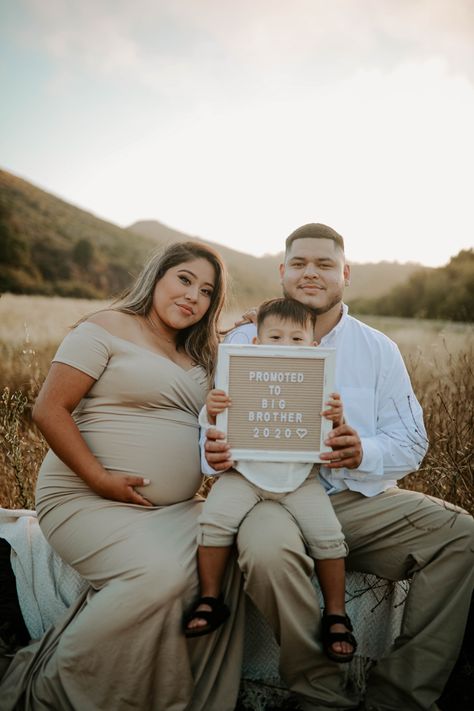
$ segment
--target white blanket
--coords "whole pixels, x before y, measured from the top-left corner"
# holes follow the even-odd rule
[[[54,624],[61,615],[87,586],[83,578],[57,555],[46,541],[39,527],[35,511],[26,510],[11,510],[0,508],[0,537],[6,540],[11,547],[11,562],[16,581],[19,603],[26,626],[32,639],[37,639],[43,635],[47,628]]]

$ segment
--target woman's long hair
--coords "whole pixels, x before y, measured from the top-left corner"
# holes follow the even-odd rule
[[[215,281],[209,308],[201,320],[192,326],[178,331],[177,338],[177,347],[183,349],[194,362],[202,366],[211,380],[213,376],[217,357],[218,335],[218,320],[225,302],[226,290],[226,268],[217,252],[209,247],[197,242],[190,241],[179,243],[175,243],[152,255],[131,287],[127,289],[111,305],[111,309],[134,315],[147,316],[152,308],[154,290],[156,285],[169,269],[187,262],[202,258],[213,266],[215,274]]]

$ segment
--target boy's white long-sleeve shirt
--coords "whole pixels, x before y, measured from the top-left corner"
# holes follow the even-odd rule
[[[313,467],[313,463],[295,462],[275,462],[248,460],[239,460],[234,463],[234,468],[240,473],[249,481],[258,487],[267,491],[279,493],[294,491],[304,482]],[[201,432],[205,432],[212,426],[208,421],[206,405],[201,410],[199,416],[199,423],[201,428]]]
[[[426,452],[428,444],[421,408],[415,395],[403,360],[396,344],[385,335],[349,315],[345,304],[340,321],[320,342],[320,346],[336,348],[335,391],[341,394],[346,422],[356,430],[361,440],[363,453],[361,464],[357,469],[342,469],[332,470],[321,464],[320,475],[323,483],[330,494],[347,489],[360,492],[366,496],[373,496],[395,485],[397,481],[409,473],[418,469]],[[252,324],[247,324],[234,330],[226,338],[226,342],[239,343],[249,343],[256,333],[256,327]],[[202,459],[203,473],[212,475],[217,473],[207,464],[204,454],[205,430],[201,434]]]

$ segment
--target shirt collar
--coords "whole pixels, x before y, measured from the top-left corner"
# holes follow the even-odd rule
[[[347,320],[349,310],[347,305],[341,302],[341,317],[337,323],[329,333],[324,336],[321,340],[319,345],[322,346],[331,347],[334,343],[337,337],[340,333],[344,327]]]

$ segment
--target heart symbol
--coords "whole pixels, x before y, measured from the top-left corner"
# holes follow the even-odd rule
[[[307,435],[308,431],[307,429],[297,428],[296,431],[297,434],[300,439],[304,438]]]

